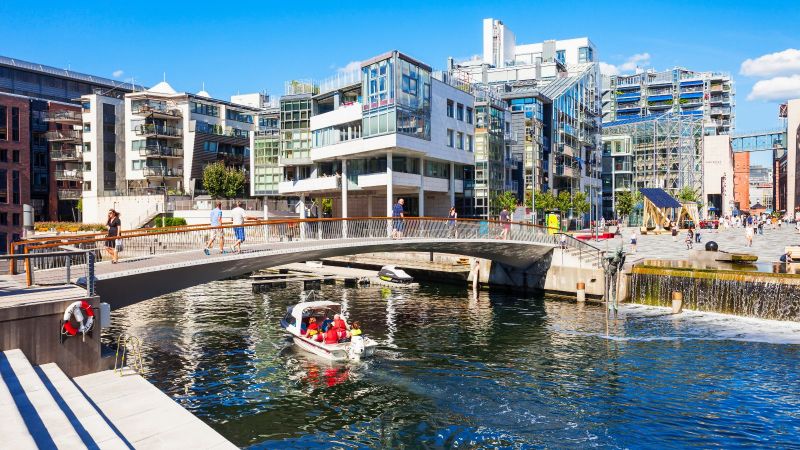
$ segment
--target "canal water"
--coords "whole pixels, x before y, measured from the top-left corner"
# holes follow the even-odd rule
[[[798,448],[800,440],[800,324],[748,319],[709,313],[687,313],[672,317],[665,308],[624,305],[617,320],[606,321],[603,306],[526,295],[481,292],[475,299],[468,290],[446,285],[429,285],[415,291],[324,286],[318,297],[343,303],[351,320],[360,320],[364,332],[380,343],[375,359],[360,363],[332,364],[294,350],[277,323],[288,307],[302,297],[299,286],[253,295],[248,280],[229,280],[202,285],[116,311],[106,340],[124,331],[143,339],[145,377],[238,446],[257,448],[622,448],[749,447]]]

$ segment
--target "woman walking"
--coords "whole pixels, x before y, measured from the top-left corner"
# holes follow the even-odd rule
[[[746,245],[748,247],[752,247],[752,243],[754,234],[753,226],[751,225],[747,225],[745,229]]]
[[[456,211],[455,206],[452,206],[448,214],[448,225],[450,238],[457,238],[456,220],[458,216]]]
[[[108,211],[108,217],[106,225],[108,228],[107,238],[119,237],[121,230],[121,222],[119,218],[120,213],[113,209]],[[118,261],[118,255],[116,239],[107,239],[105,243],[107,252],[108,252],[112,259],[112,264],[116,264]]]

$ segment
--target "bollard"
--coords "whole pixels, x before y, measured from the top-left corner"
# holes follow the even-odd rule
[[[672,314],[678,314],[682,312],[683,300],[683,296],[681,292],[677,291],[672,291]]]
[[[585,283],[583,282],[578,282],[576,287],[577,301],[580,302],[585,302]]]

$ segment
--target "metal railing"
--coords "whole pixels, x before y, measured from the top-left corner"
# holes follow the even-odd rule
[[[597,268],[601,268],[605,254],[605,251],[565,233],[557,233],[559,242],[562,249],[567,250],[576,255],[581,263],[587,263],[590,267]],[[562,235],[566,238],[564,240],[560,239]]]
[[[449,239],[470,240],[504,240],[510,242],[558,246],[561,237],[544,227],[524,222],[503,222],[490,220],[419,217],[400,218],[382,217],[361,218],[260,220],[247,222],[241,226],[247,237],[245,251],[267,251],[274,247],[265,244],[294,241],[304,242],[304,247],[320,241],[341,241],[348,242],[396,239],[409,240]],[[109,237],[102,234],[93,234],[70,236],[54,236],[24,240],[11,244],[12,253],[38,253],[57,252],[66,247],[86,252],[99,261],[107,256],[106,248],[122,248],[119,254],[120,260],[150,257],[181,252],[202,250],[212,236],[222,235],[229,244],[235,242],[234,228],[239,227],[227,224],[217,227],[194,225],[126,230],[119,236]],[[590,245],[568,236],[569,247],[579,250],[578,256],[589,265],[599,267],[602,260],[602,251]],[[47,265],[37,265],[21,268],[16,266],[12,267],[12,273],[40,269],[60,269],[47,271],[46,278],[63,280],[64,263],[52,262]],[[27,279],[34,280],[32,272]]]
[[[176,168],[152,167],[145,167],[143,170],[143,175],[146,177],[183,177],[183,170]]]
[[[89,250],[84,250],[72,247],[60,246],[33,249],[19,243],[12,243],[10,253],[6,255],[0,255],[0,260],[8,260],[8,273],[13,275],[24,272],[27,286],[38,285],[59,285],[72,283],[73,278],[83,278],[84,282],[82,286],[87,290],[87,296],[95,295],[95,271],[96,252]],[[40,280],[35,279],[36,271],[47,270],[47,276]]]
[[[155,158],[164,157],[183,157],[184,153],[183,148],[175,146],[167,146],[156,144],[146,144],[148,145],[138,147],[140,157],[157,157]]]
[[[82,142],[82,130],[57,130],[53,131],[49,131],[45,133],[45,139],[51,142],[62,142],[73,141],[78,143]]]
[[[82,123],[82,113],[79,111],[75,111],[64,110],[60,111],[48,111],[44,113],[44,122],[65,122]]]
[[[142,124],[134,126],[134,131],[137,136],[148,136],[152,135],[170,137],[182,137],[183,133],[182,128],[170,126],[164,126],[152,124]]]

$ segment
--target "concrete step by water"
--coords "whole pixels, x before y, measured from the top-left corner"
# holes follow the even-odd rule
[[[112,449],[128,449],[133,448],[106,418],[99,411],[76,385],[56,364],[50,363],[37,367],[36,370],[51,392],[55,391],[54,397],[63,409],[77,431],[89,448]]]
[[[20,391],[24,392],[16,381],[12,370],[8,362],[4,352],[0,356],[0,435],[5,443],[13,443],[14,448],[21,449],[37,449],[37,444],[26,425],[26,421],[21,412],[26,409],[24,398],[16,398]],[[23,403],[22,407],[18,406],[17,403]],[[16,397],[12,392],[17,393]]]
[[[39,376],[34,368],[19,349],[4,351],[0,359],[0,372],[17,409],[24,420],[24,427],[38,448],[79,449],[84,449],[88,448]],[[10,442],[4,434],[3,441]]]

